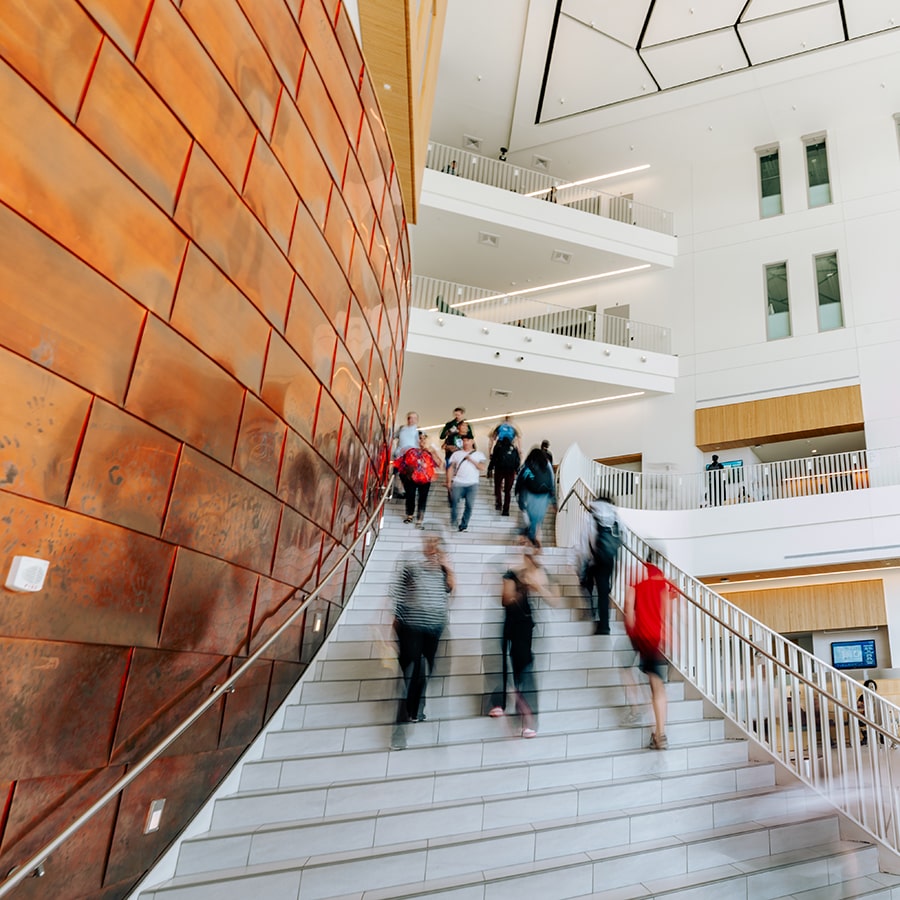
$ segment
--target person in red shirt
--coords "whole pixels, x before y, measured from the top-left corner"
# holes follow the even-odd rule
[[[648,676],[651,692],[651,699],[655,720],[655,729],[649,745],[650,749],[665,750],[669,746],[665,732],[667,716],[667,701],[663,676],[666,663],[662,650],[666,640],[666,624],[669,602],[673,588],[665,578],[661,570],[647,559],[643,578],[629,586],[626,593],[624,611],[626,632],[640,658],[640,668]]]

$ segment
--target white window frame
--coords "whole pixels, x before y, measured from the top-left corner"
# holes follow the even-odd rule
[[[828,145],[827,136],[824,132],[803,137],[804,166],[806,173],[807,195],[809,209],[830,205],[833,201],[831,170],[828,164]],[[825,159],[824,164],[828,180],[815,185],[811,185],[811,174],[809,159],[810,148],[821,143]]]
[[[760,218],[768,218],[783,214],[783,194],[781,174],[780,144],[775,143],[756,148],[756,161],[758,188]],[[763,158],[774,154],[778,161],[778,181],[779,193],[775,195],[764,196],[764,188],[762,168]]]
[[[845,326],[843,299],[843,294],[840,282],[840,268],[837,250],[822,253],[818,253],[813,256],[813,272],[816,288],[817,317],[819,333],[839,329]],[[834,257],[834,275],[837,280],[837,292],[838,298],[837,302],[822,304],[819,283],[818,260]]]
[[[792,336],[792,330],[788,274],[788,265],[787,260],[764,264],[763,277],[764,294],[766,317],[766,333],[767,341],[781,340]],[[772,303],[769,292],[769,270],[779,266],[784,266],[785,290],[785,297],[784,302],[786,307],[783,311],[775,309]]]

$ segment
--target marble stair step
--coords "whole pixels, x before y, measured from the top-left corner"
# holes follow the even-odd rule
[[[673,810],[679,812],[679,832],[721,837],[742,834],[759,823],[799,825],[795,819],[788,819],[788,811],[804,813],[800,838],[808,844],[814,839],[808,822],[833,815],[824,803],[810,804],[806,791],[773,785],[745,791],[635,806],[628,810],[600,808],[585,812],[592,798],[575,787],[553,792],[548,791],[379,811],[366,815],[335,816],[325,819],[287,822],[248,830],[219,829],[182,844],[176,875],[194,874],[227,867],[293,859],[301,846],[305,854],[324,854],[339,846],[347,850],[382,848],[408,840],[411,833],[421,840],[513,827],[522,823],[544,823],[557,830],[566,829],[572,835],[579,826],[593,827],[595,836],[605,835],[609,846],[631,841],[647,841],[669,833]],[[658,784],[656,793],[635,794],[635,800],[662,800]]]
[[[389,847],[320,855],[306,854],[279,861],[265,861],[265,878],[294,876],[296,889],[304,900],[322,900],[353,891],[365,892],[366,897],[440,896],[440,884],[454,881],[456,886],[514,880],[527,896],[572,897],[560,882],[572,883],[571,870],[576,859],[590,866],[592,883],[602,867],[602,882],[607,890],[645,884],[648,871],[654,873],[653,884],[665,891],[682,890],[715,883],[724,891],[718,896],[734,896],[728,888],[780,878],[782,887],[831,883],[838,876],[857,876],[877,871],[877,854],[872,847],[838,839],[836,818],[832,816],[780,826],[759,824],[736,832],[734,828],[603,847],[605,823],[523,829],[498,829],[487,833],[410,841]],[[249,865],[211,873],[177,876],[166,886],[175,890],[192,884],[215,883],[224,875],[230,884],[240,879],[248,889],[261,866]],[[555,872],[556,890],[535,892],[534,882]],[[165,889],[158,889],[158,898],[174,896]],[[776,865],[775,871],[760,868],[765,862]],[[403,886],[412,882],[413,892],[408,894]],[[772,896],[753,890],[749,896]],[[782,851],[769,856],[774,847]]]

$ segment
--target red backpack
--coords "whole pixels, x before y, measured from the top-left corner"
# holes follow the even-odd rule
[[[411,448],[403,454],[399,468],[401,472],[417,484],[421,484],[431,482],[435,473],[434,461],[430,453],[417,448]]]

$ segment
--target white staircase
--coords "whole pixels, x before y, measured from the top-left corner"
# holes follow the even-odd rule
[[[386,596],[398,552],[419,546],[421,533],[403,522],[402,502],[393,501],[381,536],[348,608],[303,682],[298,703],[287,708],[281,729],[267,734],[261,758],[243,763],[238,791],[216,800],[209,832],[181,843],[175,877],[141,892],[142,900],[338,900],[434,897],[473,900],[580,898],[806,898],[900,898],[900,878],[879,872],[875,847],[841,839],[837,815],[806,787],[776,785],[774,765],[749,760],[747,742],[726,739],[723,720],[704,717],[702,701],[687,698],[682,681],[669,683],[669,751],[649,751],[649,707],[639,727],[624,727],[623,669],[635,656],[618,622],[610,636],[593,636],[592,624],[582,618],[576,579],[564,550],[545,549],[545,564],[570,604],[560,608],[540,607],[534,644],[540,707],[537,738],[524,740],[516,715],[493,720],[484,714],[500,668],[500,575],[519,555],[514,546],[515,518],[500,518],[485,484],[467,533],[447,532],[458,583],[436,671],[427,686],[426,721],[407,726],[407,750],[389,750],[400,687],[395,662],[388,652],[391,614]],[[447,522],[450,518],[441,487],[436,487],[427,520]]]

